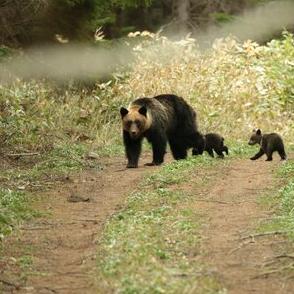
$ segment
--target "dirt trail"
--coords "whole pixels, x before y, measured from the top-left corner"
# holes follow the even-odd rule
[[[146,172],[153,172],[154,167],[124,170],[123,159],[113,159],[105,163],[105,168],[101,171],[88,171],[74,177],[67,183],[43,195],[44,199],[41,210],[50,212],[50,216],[34,220],[24,225],[17,237],[8,238],[5,245],[10,250],[9,255],[18,258],[24,255],[26,250],[32,250],[27,254],[33,257],[33,272],[26,277],[27,282],[22,285],[19,267],[9,264],[4,276],[5,286],[3,293],[36,293],[40,294],[55,293],[90,293],[99,293],[99,285],[95,285],[95,279],[97,242],[107,219],[122,206],[128,193],[136,188],[138,182]],[[271,236],[263,238],[240,238],[252,233],[259,221],[271,215],[257,203],[258,195],[273,187],[273,172],[280,163],[277,161],[269,163],[261,160],[254,162],[247,160],[232,160],[225,168],[221,167],[211,171],[215,176],[208,186],[197,188],[196,195],[202,195],[194,204],[195,210],[205,216],[202,232],[203,238],[203,253],[198,259],[209,266],[211,272],[216,275],[228,292],[233,294],[252,293],[290,293],[294,287],[294,283],[280,275],[260,275],[268,269],[263,266],[276,255],[284,252],[284,244],[281,236]],[[67,200],[70,195],[88,197],[90,201],[73,203]],[[147,162],[146,156],[141,162]]]
[[[265,236],[248,237],[262,220],[271,217],[272,212],[264,209],[258,203],[259,195],[264,194],[275,186],[273,172],[280,163],[279,161],[267,162],[261,160],[253,162],[248,160],[235,160],[219,174],[218,179],[210,186],[208,191],[199,191],[206,196],[195,204],[195,208],[207,217],[202,233],[204,241],[203,246],[204,255],[199,259],[209,265],[211,272],[215,273],[228,292],[236,294],[249,293],[266,293],[270,294],[277,293],[293,293],[294,281],[285,276],[276,267],[277,273],[271,272],[274,268],[268,267],[274,265],[275,256],[285,253],[287,243],[283,242],[282,237],[273,235]]]
[[[5,293],[36,293],[40,294],[55,293],[98,293],[94,275],[96,268],[95,256],[97,252],[97,242],[106,220],[121,207],[129,192],[135,189],[142,176],[149,171],[154,171],[155,167],[132,169],[125,169],[124,159],[119,158],[105,163],[104,169],[100,171],[88,171],[74,177],[65,184],[55,190],[44,194],[42,204],[38,208],[42,211],[49,212],[49,217],[33,220],[22,227],[17,238],[9,238],[10,245],[6,243],[5,247],[13,250],[10,254],[15,257],[22,256],[26,247],[31,249],[33,257],[33,267],[34,273],[27,276],[27,281],[24,286],[16,276],[17,272],[11,272],[11,267],[7,276],[4,270]],[[75,200],[78,195],[90,201],[74,202],[67,201],[69,197]],[[142,162],[147,161],[144,157]]]

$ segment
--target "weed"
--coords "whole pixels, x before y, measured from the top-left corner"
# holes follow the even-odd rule
[[[1,188],[0,191],[0,239],[11,232],[13,229],[20,221],[25,220],[37,215],[29,206],[29,196],[27,193],[20,191],[14,191],[7,189]]]
[[[15,81],[12,85],[0,85],[0,140],[1,145],[7,149],[49,150],[61,142],[71,144],[83,142],[99,149],[108,146],[113,151],[116,144],[121,142],[119,108],[137,97],[152,96],[163,93],[173,93],[184,97],[197,111],[200,128],[204,133],[215,131],[219,132],[227,139],[246,140],[253,127],[261,127],[265,132],[272,131],[280,132],[285,138],[286,142],[290,142],[294,135],[293,118],[293,67],[291,61],[294,55],[294,46],[293,35],[285,32],[283,40],[272,41],[264,47],[250,41],[239,43],[232,37],[216,41],[211,49],[201,52],[197,45],[197,40],[187,38],[180,41],[173,41],[159,35],[150,34],[136,42],[129,42],[134,48],[135,60],[128,68],[128,72],[114,73],[109,81],[98,84],[90,90],[76,88],[71,85],[63,88],[47,81]]]
[[[0,177],[2,180],[2,187],[0,191],[0,233],[2,237],[12,231],[15,226],[21,221],[40,214],[29,208],[33,198],[29,191],[34,190],[46,189],[54,181],[66,174],[80,170],[87,167],[96,168],[100,168],[100,165],[95,161],[85,159],[85,156],[87,148],[83,145],[73,144],[75,145],[64,144],[56,146],[50,151],[41,155],[27,166],[27,164],[17,166],[13,166],[0,171]]]
[[[27,271],[27,270],[31,269],[32,265],[33,265],[33,261],[31,256],[27,255],[23,255],[25,256],[21,256],[18,260],[18,263],[20,267],[23,271]]]

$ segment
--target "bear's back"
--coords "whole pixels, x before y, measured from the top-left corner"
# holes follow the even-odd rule
[[[207,133],[209,134],[205,134],[205,138],[207,147],[211,148],[215,146],[219,147],[223,146],[224,138],[220,135],[216,133]]]
[[[262,137],[262,145],[266,152],[268,149],[275,150],[281,150],[279,149],[283,148],[283,142],[282,138],[279,134],[275,133],[271,133],[267,134],[264,134]]]

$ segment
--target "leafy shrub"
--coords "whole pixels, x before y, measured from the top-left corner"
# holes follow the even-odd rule
[[[121,95],[136,97],[141,96],[153,96],[160,93],[174,93],[184,97],[197,109],[200,127],[204,132],[215,130],[220,132],[229,137],[241,139],[248,135],[252,128],[257,126],[267,131],[279,131],[290,141],[294,134],[293,121],[293,67],[292,63],[294,51],[293,35],[285,33],[283,40],[270,42],[267,46],[261,46],[248,40],[242,44],[231,38],[217,40],[211,49],[202,52],[198,47],[196,40],[189,38],[179,41],[172,41],[160,36],[149,34],[149,38],[142,42],[134,48],[137,59],[128,77],[120,87]]]
[[[218,131],[226,137],[247,141],[247,137],[251,129],[258,126],[265,131],[276,131],[285,136],[286,142],[290,142],[294,136],[293,103],[293,88],[294,79],[293,70],[294,42],[293,35],[285,33],[282,40],[271,42],[264,47],[248,40],[242,44],[231,38],[217,40],[211,48],[205,51],[199,50],[196,40],[188,37],[179,41],[172,41],[165,37],[147,32],[138,32],[128,35],[139,37],[138,42],[130,42],[135,58],[128,71],[114,74],[112,79],[104,83],[98,83],[93,90],[78,90],[71,87],[63,91],[49,82],[31,81],[17,81],[11,86],[0,86],[0,114],[1,146],[12,148],[49,149],[59,142],[67,142],[86,141],[97,146],[113,145],[120,142],[120,119],[118,110],[121,105],[125,105],[138,96],[152,96],[163,93],[174,93],[187,99],[197,111],[200,128],[203,132]]]

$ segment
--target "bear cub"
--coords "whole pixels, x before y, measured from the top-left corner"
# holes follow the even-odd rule
[[[272,161],[272,156],[273,152],[277,151],[279,154],[281,158],[281,160],[286,160],[287,157],[285,151],[284,144],[282,138],[279,134],[276,133],[262,134],[260,129],[256,129],[258,130],[253,130],[252,134],[248,143],[250,145],[260,144],[260,150],[254,156],[249,159],[254,160],[259,159],[262,155],[266,154],[267,158],[266,161]]]
[[[214,152],[212,151],[215,151],[220,158],[224,158],[223,152],[224,152],[228,155],[229,154],[228,149],[228,147],[224,145],[224,138],[220,135],[216,133],[209,133],[205,135],[204,134],[205,142],[205,146],[204,151],[208,152],[208,154],[212,157],[214,157]],[[199,153],[197,149],[193,147],[192,151],[192,155],[198,155]]]
[[[164,94],[149,98],[145,97],[134,100],[128,108],[121,107],[120,112],[122,121],[123,137],[126,156],[128,160],[127,168],[137,168],[143,140],[145,137],[152,146],[153,158],[152,162],[146,165],[159,165],[163,163],[168,141],[174,159],[178,160],[187,158],[187,149],[194,147],[202,154],[204,147],[204,141],[203,136],[197,131],[196,117],[196,113],[188,103],[182,98],[175,95],[168,94]]]

